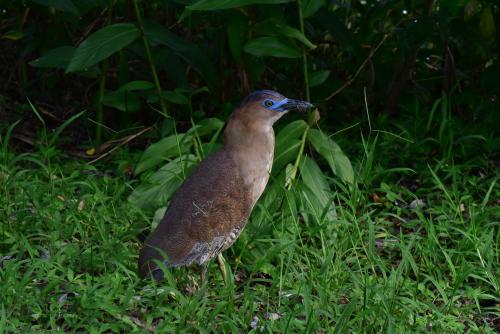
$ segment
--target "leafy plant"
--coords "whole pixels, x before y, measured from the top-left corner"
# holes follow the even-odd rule
[[[498,332],[498,216],[498,140],[499,7],[496,0],[365,1],[285,0],[199,0],[181,1],[27,0],[0,3],[0,119],[0,283],[0,332],[74,331],[81,332],[428,332]],[[213,270],[209,270],[210,289],[203,293],[194,288],[191,268],[168,271],[161,286],[136,278],[136,260],[142,238],[161,217],[172,194],[200,160],[220,147],[224,119],[247,92],[265,87],[314,102],[322,115],[318,127],[312,114],[308,119],[276,124],[276,153],[270,182],[239,240],[226,253],[233,283],[225,287]],[[152,128],[159,125],[133,145],[90,167],[78,159],[64,159],[65,141],[80,149],[138,127]],[[27,148],[22,139],[25,133],[39,133]],[[66,138],[69,125],[78,120],[78,129]]]

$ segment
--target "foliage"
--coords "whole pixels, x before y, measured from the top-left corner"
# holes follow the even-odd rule
[[[356,78],[335,97],[337,114],[351,113],[352,109],[362,111],[359,101],[366,86],[368,102],[376,112],[395,112],[399,101],[412,97],[426,106],[440,96],[441,91],[464,90],[468,92],[457,104],[464,106],[474,115],[485,111],[491,114],[497,107],[498,86],[495,77],[500,68],[498,61],[498,6],[494,0],[362,1],[333,1],[315,0],[287,1],[220,0],[188,1],[157,0],[145,2],[117,0],[61,1],[52,0],[26,1],[3,4],[1,35],[23,55],[12,69],[27,74],[17,79],[20,90],[19,102],[23,102],[26,96],[35,96],[56,105],[58,99],[55,78],[70,85],[75,80],[93,88],[84,92],[87,99],[95,98],[91,108],[96,120],[110,126],[119,118],[149,123],[157,119],[156,110],[173,115],[177,121],[189,120],[191,116],[176,100],[168,98],[168,93],[178,88],[197,89],[206,86],[211,93],[198,96],[196,104],[203,104],[203,112],[195,116],[202,119],[206,113],[212,115],[221,108],[221,99],[234,103],[251,90],[260,87],[274,87],[290,96],[306,96],[327,112],[332,109],[331,95],[345,82]],[[118,93],[103,97],[110,92],[115,92],[131,81],[147,80],[155,86],[138,92]],[[131,118],[120,113],[136,113],[143,110],[143,116]],[[337,118],[328,112],[326,121]],[[53,79],[40,81],[39,76]],[[383,40],[379,50],[375,46]]]
[[[496,0],[359,1],[355,0],[130,0],[22,0],[0,4],[0,118],[0,332],[76,331],[81,332],[334,332],[493,332],[499,330],[499,161],[498,100],[500,9]],[[197,287],[193,268],[168,271],[162,284],[138,279],[136,272],[137,254],[145,236],[160,219],[172,194],[199,161],[220,147],[223,122],[239,100],[254,89],[273,88],[292,98],[309,99],[321,110],[321,121],[312,113],[307,121],[290,118],[277,124],[275,158],[270,182],[237,243],[226,252],[232,280],[226,288],[212,266],[207,286]],[[93,155],[97,149],[100,161],[85,164],[80,160],[68,160],[65,154]],[[136,146],[123,146],[139,134],[146,133]],[[100,150],[118,142],[114,152]]]
[[[18,155],[7,147],[11,132],[2,134],[0,169],[0,283],[0,329],[4,332],[73,331],[96,332],[341,332],[474,332],[493,333],[498,330],[499,276],[499,175],[488,159],[489,141],[469,136],[479,131],[444,117],[426,132],[422,131],[428,120],[417,117],[418,109],[404,114],[398,133],[370,132],[361,140],[352,140],[344,146],[351,152],[363,152],[355,162],[355,180],[367,175],[361,188],[350,188],[337,179],[322,178],[313,159],[305,158],[301,170],[301,180],[290,191],[284,188],[283,167],[265,193],[242,236],[226,253],[232,279],[226,288],[215,265],[210,266],[207,286],[195,288],[199,279],[195,268],[171,270],[161,284],[139,279],[136,273],[137,252],[154,221],[151,209],[141,210],[128,202],[129,188],[139,189],[137,180],[130,179],[117,168],[120,162],[133,163],[138,158],[123,150],[115,159],[115,163],[101,166],[104,173],[92,166],[83,166],[77,161],[62,160],[60,154],[47,156],[43,151]],[[299,139],[305,125],[294,121],[279,138],[295,132]],[[315,198],[325,186],[332,189],[322,193],[332,205],[325,207]],[[218,131],[199,128],[204,144]],[[450,142],[438,137],[436,127],[454,137]],[[373,123],[374,128],[388,128],[382,119]],[[462,162],[450,164],[449,153]],[[169,163],[153,174],[167,171]],[[148,174],[155,167],[148,167],[141,174]],[[429,157],[430,147],[439,148]],[[147,161],[149,152],[145,152],[142,161]],[[411,170],[393,166],[413,166]],[[183,153],[183,159],[196,159]],[[171,147],[192,147],[178,144]],[[186,138],[192,131],[178,137]]]

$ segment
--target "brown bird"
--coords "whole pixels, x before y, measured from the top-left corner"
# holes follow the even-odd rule
[[[203,283],[208,261],[217,256],[225,283],[227,279],[224,263],[221,253],[232,245],[243,230],[254,206],[266,187],[273,163],[275,137],[272,125],[288,111],[305,111],[313,106],[308,102],[288,99],[279,93],[267,89],[251,93],[235,109],[227,121],[224,133],[224,146],[218,151],[204,159],[176,192],[163,218],[157,227],[147,238],[139,256],[139,270],[142,277],[150,275],[159,280],[164,276],[156,261],[160,261],[167,267],[189,266],[194,263],[199,264]]]

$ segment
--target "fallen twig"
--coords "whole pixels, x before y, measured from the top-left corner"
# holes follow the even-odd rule
[[[155,127],[153,126],[149,126],[151,127],[146,128],[135,134],[127,136],[122,139],[120,144],[112,148],[112,149],[93,160],[92,160],[87,164],[92,164],[101,159],[109,155],[132,140],[146,132],[149,131]]]
[[[329,100],[338,94],[348,86],[355,80],[362,70],[368,63],[380,47],[385,41],[389,35],[390,34],[386,33],[381,40],[374,49],[372,49],[367,57],[363,62],[354,75],[339,88],[336,90],[325,99],[327,101]]]

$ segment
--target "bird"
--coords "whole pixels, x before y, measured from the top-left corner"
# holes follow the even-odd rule
[[[221,149],[203,159],[174,194],[162,219],[155,229],[146,239],[140,252],[138,261],[139,273],[142,277],[151,277],[158,281],[162,279],[164,274],[159,263],[163,263],[166,268],[199,265],[202,283],[204,283],[208,262],[217,257],[225,285],[227,278],[222,252],[229,248],[237,239],[244,228],[257,201],[264,191],[268,181],[273,163],[275,139],[273,124],[289,111],[306,111],[314,107],[307,101],[289,99],[277,92],[270,90],[258,90],[248,95],[232,112],[225,125],[224,134],[224,143]]]

